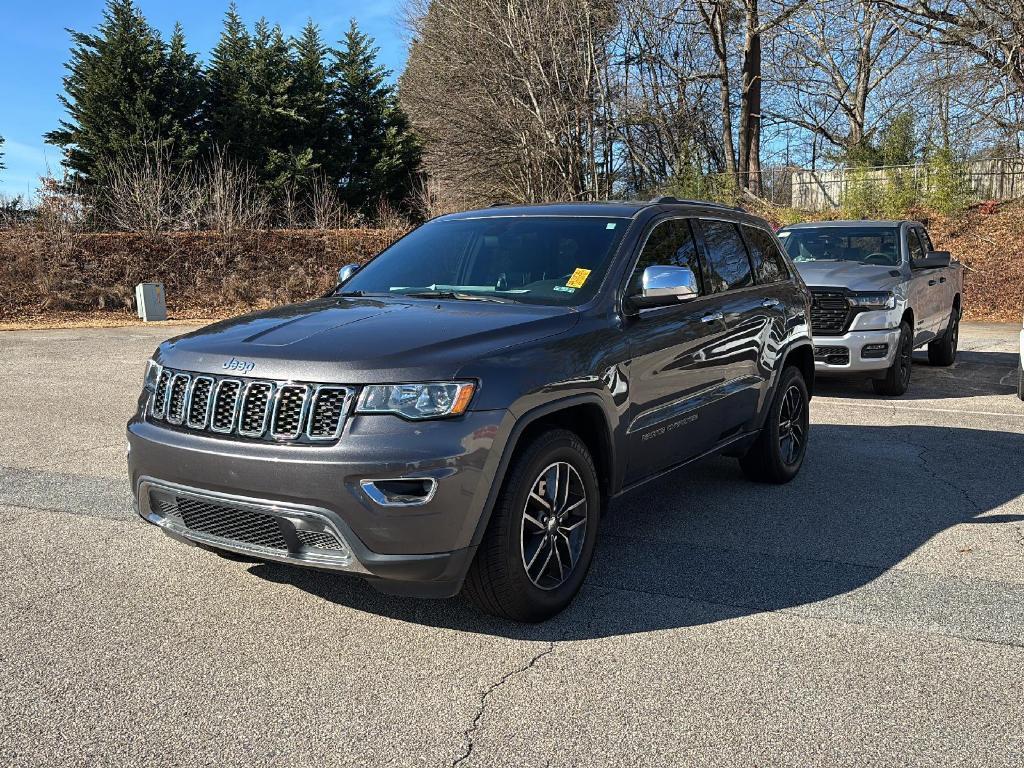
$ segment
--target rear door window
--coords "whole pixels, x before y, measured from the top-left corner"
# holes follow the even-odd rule
[[[753,284],[752,271],[746,248],[736,224],[730,222],[702,219],[700,222],[706,250],[707,289],[711,292],[720,292],[748,287]]]
[[[790,274],[784,258],[772,235],[763,229],[747,225],[742,225],[744,234],[748,245],[756,276],[759,283],[772,283],[787,280]]]

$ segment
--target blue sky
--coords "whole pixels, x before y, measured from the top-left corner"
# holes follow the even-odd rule
[[[31,193],[48,167],[58,174],[61,154],[59,148],[43,144],[42,134],[56,127],[64,112],[58,100],[71,41],[65,27],[83,31],[92,30],[101,22],[104,0],[29,0],[6,3],[0,30],[0,133],[7,140],[1,149],[6,170],[0,171],[0,193],[11,195]],[[401,0],[236,0],[240,13],[249,25],[261,16],[281,24],[286,34],[297,33],[308,17],[320,26],[327,41],[336,41],[346,29],[350,18],[355,18],[363,31],[375,37],[383,64],[398,73],[405,62],[406,49],[401,22]],[[167,37],[176,21],[182,22],[190,48],[205,58],[217,41],[228,0],[136,0],[147,20]]]

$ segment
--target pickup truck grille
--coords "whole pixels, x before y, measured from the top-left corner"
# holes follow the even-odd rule
[[[317,442],[333,441],[339,437],[351,399],[352,390],[344,386],[221,377],[172,370],[164,368],[158,378],[156,388],[149,404],[149,414],[152,419],[189,430],[228,436],[272,441]]]
[[[813,335],[842,335],[848,328],[853,314],[846,296],[843,292],[819,290],[812,288],[811,326]]]

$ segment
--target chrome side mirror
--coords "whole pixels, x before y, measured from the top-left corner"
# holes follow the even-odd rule
[[[691,300],[699,296],[700,289],[697,277],[690,267],[662,265],[652,265],[644,269],[640,293],[630,297],[633,304],[639,308],[670,305]]]
[[[359,269],[361,265],[352,263],[344,266],[338,270],[338,285],[342,285],[352,277]]]

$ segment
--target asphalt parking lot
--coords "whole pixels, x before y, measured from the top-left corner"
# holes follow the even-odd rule
[[[543,626],[517,626],[484,617],[460,598],[434,603],[381,596],[358,580],[277,566],[236,562],[176,543],[133,516],[126,479],[124,424],[140,389],[143,362],[159,341],[182,327],[0,332],[0,765],[430,766],[757,765],[1024,765],[1024,404],[1015,398],[1017,327],[964,325],[958,364],[952,369],[929,368],[919,352],[909,395],[895,400],[874,397],[867,383],[823,383],[812,405],[811,445],[802,475],[787,487],[752,486],[731,459],[713,459],[659,481],[617,503],[603,525],[597,558],[581,596],[569,611]]]

